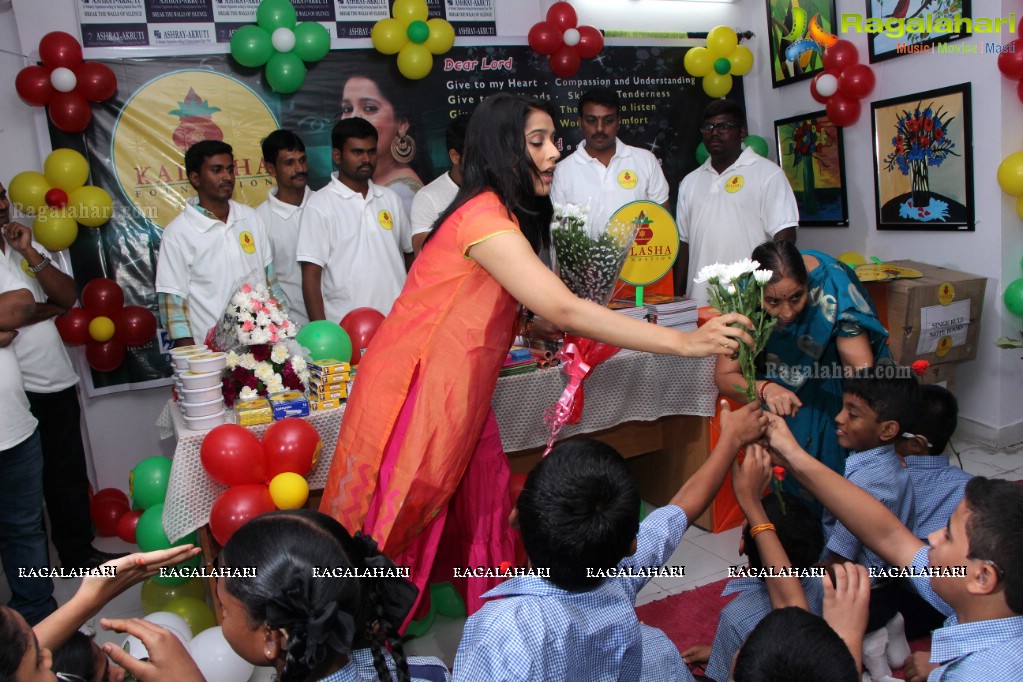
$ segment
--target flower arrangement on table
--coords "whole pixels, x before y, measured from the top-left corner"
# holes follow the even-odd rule
[[[298,331],[298,326],[293,323],[264,284],[253,286],[247,283],[242,285],[230,301],[218,327],[213,330],[208,340],[210,347],[226,351],[227,366],[221,383],[225,402],[230,407],[238,400],[245,400],[278,392],[288,389],[304,392],[309,379],[309,371],[300,347],[293,339]]]
[[[745,316],[751,320],[753,328],[748,330],[754,342],[752,348],[740,343],[736,356],[746,387],[734,386],[735,390],[744,394],[748,403],[758,399],[756,388],[756,358],[763,350],[777,322],[766,310],[763,305],[764,289],[773,275],[772,271],[759,269],[760,265],[758,261],[746,258],[726,265],[715,263],[701,268],[694,282],[708,284],[709,299],[712,306],[723,314],[735,312]],[[785,506],[781,496],[781,484],[786,470],[777,466],[773,468],[771,484],[784,515]]]
[[[587,226],[588,207],[571,204],[563,205],[555,204],[551,226],[551,236],[556,272],[565,285],[576,295],[604,306],[608,304],[643,217],[642,213],[634,223],[611,222],[600,231]],[[562,395],[545,417],[552,430],[547,451],[552,447],[557,434],[565,423],[578,423],[583,407],[582,383],[595,366],[614,355],[620,348],[567,333],[563,348],[556,354],[569,381]]]

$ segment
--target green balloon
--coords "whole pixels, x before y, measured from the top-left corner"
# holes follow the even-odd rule
[[[246,25],[235,31],[230,40],[230,51],[233,58],[243,66],[252,68],[264,65],[274,52],[270,34],[256,25]]]
[[[193,637],[202,631],[217,625],[216,619],[212,611],[204,600],[191,597],[178,597],[167,602],[162,610],[179,615],[184,619],[191,629]]]
[[[206,588],[202,577],[187,578],[186,581],[178,585],[170,586],[162,585],[151,578],[143,581],[141,591],[141,604],[146,615],[163,610],[166,603],[173,599],[184,597],[190,597],[202,601],[206,600]]]
[[[162,515],[165,503],[160,502],[146,509],[140,517],[136,529],[136,541],[141,551],[145,552],[158,550],[188,544],[199,546],[197,532],[192,532],[172,545],[167,536],[162,523]]]
[[[1003,300],[1007,309],[1013,314],[1019,317],[1023,317],[1023,277],[1010,283],[1003,294]]]
[[[163,575],[157,574],[150,579],[157,584],[166,587],[173,587],[182,586],[189,581],[193,579],[190,575]],[[188,560],[175,566],[174,568],[181,569],[187,568],[194,569],[200,565],[202,559],[202,555],[197,555]]]
[[[720,57],[715,60],[713,66],[714,70],[717,74],[722,75],[729,73],[731,67],[731,63],[726,57]]]
[[[426,41],[429,36],[429,28],[425,21],[418,20],[410,23],[407,30],[407,35],[410,41],[417,44],[420,44]]]
[[[140,461],[130,473],[129,488],[134,503],[144,510],[165,500],[169,480],[172,460],[162,456],[153,456]]]
[[[262,0],[257,8],[256,15],[257,24],[269,34],[281,27],[292,29],[296,26],[297,15],[295,8],[289,0]]]
[[[306,68],[302,60],[292,52],[287,53],[275,53],[266,64],[265,74],[267,82],[274,91],[283,94],[291,94],[298,90],[304,82],[306,74]]]
[[[757,135],[749,135],[744,139],[744,143],[755,151],[760,156],[767,158],[769,153],[769,149],[767,141],[763,138]]]
[[[304,22],[297,25],[294,31],[296,42],[293,52],[306,63],[316,62],[324,58],[330,49],[330,34],[321,24],[314,22]]]
[[[709,157],[709,153],[704,143],[700,142],[695,151],[695,156],[698,163],[702,165]]]
[[[351,359],[352,349],[351,341],[346,331],[338,324],[325,320],[311,322],[300,329],[295,341],[308,350],[313,361],[332,359],[347,362]]]

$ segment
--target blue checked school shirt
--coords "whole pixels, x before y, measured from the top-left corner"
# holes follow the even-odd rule
[[[960,624],[952,608],[934,592],[927,577],[908,580],[922,597],[935,608],[948,617],[943,626],[932,633],[930,663],[942,664],[928,675],[927,682],[975,682],[1023,680],[1023,616]],[[916,554],[911,566],[922,569],[929,565],[929,546],[925,545]]]
[[[733,658],[755,627],[772,609],[765,581],[751,577],[731,579],[724,589],[721,596],[739,595],[723,608],[720,614],[709,660],[704,674],[716,682],[728,682]],[[823,588],[820,577],[806,577],[800,579],[811,613],[822,616]]]
[[[914,494],[909,471],[901,466],[892,444],[852,454],[846,459],[845,478],[872,495],[897,517],[908,528],[914,528]],[[862,544],[836,517],[825,511],[823,521],[826,550],[868,567],[884,567],[888,565],[882,558]]]
[[[349,663],[339,670],[325,678],[318,682],[379,682],[379,677],[373,662],[371,649],[366,648],[352,650],[349,654]],[[450,682],[451,677],[444,663],[438,658],[426,656],[407,656],[407,662],[412,682]],[[384,651],[384,660],[391,674],[392,680],[397,680],[395,664],[390,654]]]
[[[584,682],[654,680],[661,682],[693,679],[674,646],[661,631],[641,626],[635,614],[635,596],[650,579],[619,577],[605,579],[598,587],[584,592],[568,592],[537,576],[523,576],[510,579],[482,596],[490,601],[467,621],[454,663],[454,680],[498,682],[511,680],[574,681]],[[671,505],[654,511],[640,525],[636,554],[621,560],[618,567],[639,569],[662,566],[678,545],[687,526],[686,514],[679,508]]]
[[[964,496],[965,487],[972,475],[958,468],[949,465],[947,457],[943,455],[931,456],[905,456],[914,491],[915,524],[909,528],[918,538],[925,538],[929,534],[946,526],[952,514]]]

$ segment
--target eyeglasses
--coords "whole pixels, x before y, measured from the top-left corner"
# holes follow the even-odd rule
[[[68,673],[58,672],[54,674],[60,682],[88,682],[85,678],[79,675]]]
[[[699,131],[705,134],[709,134],[717,130],[724,132],[727,132],[740,126],[737,123],[729,121],[723,121],[725,122],[713,123],[707,123],[699,127]]]

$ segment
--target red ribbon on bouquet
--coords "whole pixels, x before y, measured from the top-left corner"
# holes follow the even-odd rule
[[[584,337],[566,334],[563,347],[556,353],[556,358],[561,361],[563,370],[568,378],[568,382],[557,402],[546,412],[545,421],[552,431],[543,457],[549,453],[557,436],[565,424],[576,424],[581,419],[584,403],[583,382],[596,366],[613,356],[621,348]]]

